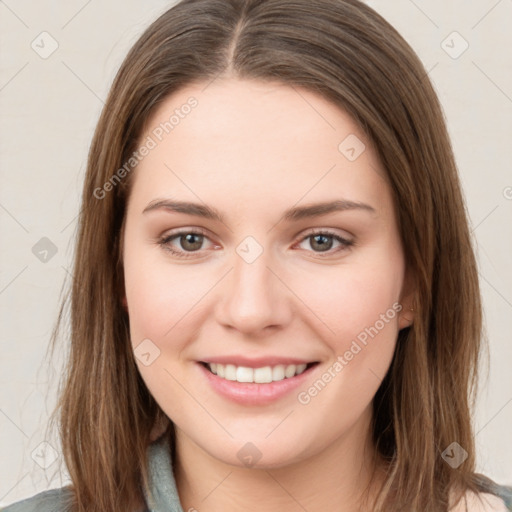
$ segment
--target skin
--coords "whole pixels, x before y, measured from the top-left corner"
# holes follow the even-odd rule
[[[168,97],[151,116],[141,142],[192,95],[199,103],[140,163],[134,173],[127,211],[123,247],[125,290],[133,348],[148,338],[161,352],[148,367],[137,360],[139,371],[153,396],[177,428],[176,479],[183,510],[220,511],[332,511],[332,502],[340,512],[354,511],[361,496],[373,496],[375,485],[366,495],[374,450],[370,437],[373,398],[392,360],[398,331],[413,322],[412,296],[390,190],[384,171],[370,143],[348,113],[314,93],[280,84],[224,78],[209,84],[192,84]],[[228,354],[294,356],[319,363],[308,376],[307,384],[269,405],[240,405],[221,396],[207,384],[197,361]],[[398,302],[404,309],[382,328],[308,404],[301,404],[296,396],[316,382],[351,345],[354,339]],[[288,221],[280,220],[287,208],[342,198],[371,205],[375,212],[360,209],[332,212],[316,218]],[[151,201],[170,198],[212,205],[224,214],[224,222],[158,209],[142,213]],[[179,259],[159,244],[159,240],[181,228],[208,233],[195,251],[179,236],[167,245],[192,257]],[[310,235],[312,230],[328,230],[355,243],[347,248],[328,236],[333,247],[323,253]],[[351,162],[337,147],[350,134],[356,135],[367,147],[357,159]],[[238,255],[235,249],[250,235],[264,250],[251,264]],[[236,454],[249,441],[258,448],[262,458],[252,467],[246,467]],[[383,477],[377,466],[376,486]]]

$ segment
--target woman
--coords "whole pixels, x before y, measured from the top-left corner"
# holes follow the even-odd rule
[[[85,181],[71,297],[71,355],[58,410],[63,451],[73,485],[37,495],[5,510],[142,511],[328,510],[337,511],[503,511],[510,502],[510,491],[477,474],[471,416],[481,339],[481,307],[475,260],[457,171],[439,103],[420,60],[394,29],[370,8],[356,0],[185,0],[174,6],[150,26],[128,54],[114,82],[93,139]]]

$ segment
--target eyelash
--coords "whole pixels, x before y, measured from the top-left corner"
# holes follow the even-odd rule
[[[208,238],[206,233],[198,229],[193,230],[184,230],[167,235],[161,238],[157,243],[165,250],[171,252],[174,256],[185,259],[193,257],[201,251],[190,251],[188,252],[178,251],[172,248],[169,244],[172,240],[187,234],[199,235]],[[330,250],[323,252],[313,252],[321,257],[327,257],[339,252],[347,249],[355,245],[354,241],[346,239],[333,232],[323,229],[325,230],[314,230],[303,237],[298,241],[301,243],[309,238],[320,235],[331,237],[342,244],[342,247],[335,250]]]

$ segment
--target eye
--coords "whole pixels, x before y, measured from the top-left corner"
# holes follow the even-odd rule
[[[203,246],[205,240],[209,240],[205,232],[195,229],[196,230],[189,229],[167,234],[158,241],[159,245],[167,251],[180,258],[189,258],[194,257],[204,249]],[[354,245],[354,240],[348,240],[333,232],[326,230],[316,230],[303,237],[300,241],[300,245],[309,240],[309,244],[313,251],[322,257],[331,255],[345,250]],[[331,250],[336,241],[339,245],[338,249]]]
[[[331,255],[347,249],[348,248],[354,245],[354,241],[346,239],[336,233],[326,230],[315,230],[314,232],[310,233],[301,239],[301,244],[309,240],[309,245],[315,250],[313,251],[323,257],[322,253],[326,253],[326,255]],[[335,241],[341,245],[337,249],[331,250]]]
[[[158,243],[166,250],[170,252],[174,255],[181,258],[186,258],[193,257],[195,252],[201,252],[204,241],[208,239],[205,233],[199,230],[184,230],[167,235],[160,239]],[[178,242],[174,246],[172,242]]]

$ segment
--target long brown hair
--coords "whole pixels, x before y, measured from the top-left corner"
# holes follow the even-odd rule
[[[121,237],[132,172],[118,172],[132,157],[148,118],[165,97],[192,82],[208,82],[220,76],[280,82],[318,93],[349,113],[372,142],[387,173],[394,200],[406,261],[416,284],[414,325],[399,332],[395,357],[374,399],[373,440],[389,471],[374,511],[447,511],[450,489],[479,491],[475,481],[475,449],[470,418],[477,387],[477,370],[482,338],[482,315],[476,265],[460,183],[441,107],[423,65],[408,44],[379,14],[358,0],[183,0],[168,10],[147,29],[127,55],[113,83],[90,148],[77,235],[70,306],[70,355],[57,408],[64,458],[72,480],[73,510],[79,512],[132,511],[143,499],[143,486],[147,485],[146,451],[155,425],[166,419],[138,373],[130,343],[127,312],[122,308],[123,280]],[[455,441],[469,454],[456,470],[446,463],[441,453]],[[53,347],[62,318],[62,309],[52,342]]]

